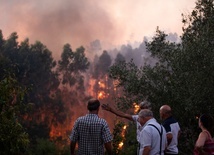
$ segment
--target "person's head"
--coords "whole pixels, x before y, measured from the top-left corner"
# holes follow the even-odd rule
[[[100,104],[99,100],[93,98],[89,100],[87,105],[87,109],[91,112],[92,111],[98,111],[100,106]]]
[[[213,127],[213,117],[211,115],[207,114],[204,114],[200,116],[199,121],[199,127],[202,128],[202,127],[208,130],[208,131],[212,131]]]
[[[160,114],[160,118],[163,120],[164,120],[171,116],[172,115],[171,111],[171,107],[168,105],[164,105],[160,107],[160,112],[159,110]]]
[[[151,103],[147,101],[144,101],[139,104],[141,110],[142,109],[147,109],[151,110],[152,109],[151,104]]]
[[[143,109],[138,113],[139,119],[138,120],[141,125],[143,126],[149,119],[153,118],[153,112],[151,110],[147,109]]]

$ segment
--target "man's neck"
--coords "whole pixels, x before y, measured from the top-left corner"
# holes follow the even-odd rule
[[[98,115],[98,111],[89,111],[89,114],[94,114]]]

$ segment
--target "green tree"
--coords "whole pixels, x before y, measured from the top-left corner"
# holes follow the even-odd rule
[[[93,89],[96,94],[97,97],[100,98],[105,98],[112,92],[109,90],[114,90],[112,89],[113,83],[112,85],[112,80],[108,79],[108,75],[107,75],[109,67],[110,67],[111,63],[112,62],[111,57],[108,53],[108,52],[104,50],[102,54],[99,57],[95,56],[95,63],[92,74],[92,78],[95,79],[95,83]],[[100,91],[103,95],[101,96],[99,96]]]
[[[19,114],[22,109],[27,107],[25,106],[23,102],[24,94],[26,93],[26,89],[21,87],[20,86],[18,82],[11,76],[4,76],[6,77],[1,80],[0,81],[0,127],[0,150],[1,154],[5,155],[10,154],[17,154],[24,153],[27,149],[29,144],[29,140],[28,135],[21,124],[20,123],[19,118]]]
[[[46,139],[40,138],[42,139],[37,139],[37,144],[38,144],[35,149],[32,153],[34,155],[34,154],[36,155],[40,154],[38,155],[55,155],[59,154],[57,152],[56,145],[52,142],[47,139]]]
[[[55,98],[52,98],[51,94],[54,94],[57,89],[59,84],[58,75],[54,70],[56,63],[53,59],[51,53],[44,44],[38,41],[33,44],[29,45],[29,40],[27,39],[20,43],[17,42],[18,36],[16,33],[12,33],[7,40],[4,40],[2,36],[1,41],[0,57],[1,61],[0,64],[1,80],[9,71],[18,82],[20,86],[29,88],[28,93],[23,96],[24,103],[33,103],[31,109],[26,113],[20,112],[19,116],[23,116],[23,120],[20,119],[20,123],[26,128],[30,138],[32,144],[36,143],[36,139],[39,137],[45,138],[49,138],[50,126],[53,118],[46,113],[48,108],[48,110],[51,114],[54,110],[55,106],[51,106],[52,103],[54,103]]]
[[[123,61],[125,61],[125,57],[120,53],[118,53],[115,59],[115,62],[113,63],[119,63]]]
[[[111,57],[108,53],[108,52],[104,50],[103,52],[98,59],[98,60],[95,65],[93,74],[93,78],[97,79],[104,78],[104,77],[107,73],[112,61],[111,58]]]
[[[44,138],[49,138],[49,134],[51,122],[52,117],[49,116],[46,112],[52,113],[54,106],[51,106],[54,101],[50,94],[53,93],[57,90],[59,83],[58,77],[57,73],[53,70],[57,63],[53,60],[51,51],[49,51],[47,47],[38,41],[30,45],[28,39],[27,39],[21,42],[19,47],[16,52],[17,54],[16,60],[12,61],[12,64],[15,64],[15,73],[18,80],[22,85],[30,87],[29,93],[25,96],[25,100],[29,103],[29,102],[34,104],[28,114],[25,115],[26,120],[23,120],[22,124],[26,127],[31,139],[31,143],[36,143],[36,139],[39,137]],[[47,109],[48,106],[48,111]]]
[[[118,107],[123,110],[126,110],[132,107],[134,102],[138,102],[137,103],[143,100],[144,98],[144,92],[145,86],[140,84],[143,83],[140,81],[143,73],[133,62],[134,61],[131,61],[127,63],[123,61],[116,63],[110,67],[109,72],[109,77],[117,81],[117,83],[116,87],[121,88],[122,88],[123,92],[123,95],[117,98],[116,99]]]
[[[198,0],[194,9],[190,15],[183,15],[183,21],[184,25],[180,43],[171,42],[167,40],[167,34],[157,29],[157,32],[152,41],[146,43],[147,50],[150,52],[152,57],[154,57],[157,62],[154,67],[148,64],[143,67],[139,68],[133,63],[131,62],[118,65],[113,65],[110,71],[110,77],[119,80],[118,86],[122,86],[124,88],[125,96],[119,100],[121,104],[126,104],[127,108],[131,107],[130,101],[139,100],[140,95],[142,98],[147,97],[153,104],[153,111],[155,112],[155,116],[158,116],[159,107],[163,104],[168,104],[172,107],[174,115],[178,119],[181,126],[182,132],[181,138],[179,142],[180,154],[191,154],[194,146],[195,141],[198,135],[197,121],[195,118],[196,115],[204,113],[211,113],[213,116],[213,110],[214,106],[213,102],[214,98],[213,97],[214,89],[213,85],[214,77],[214,54],[214,46],[213,42],[214,38],[214,29],[213,31],[214,23],[214,4],[213,0]]]
[[[59,66],[58,67],[59,72],[62,74],[62,84],[69,84],[69,86],[75,86],[76,84],[76,88],[85,90],[84,89],[84,78],[82,74],[81,73],[85,72],[88,68],[90,63],[89,62],[87,58],[86,56],[85,58],[85,51],[84,47],[81,47],[77,48],[75,52],[73,52],[69,44],[65,44],[67,45],[64,45],[63,51],[61,55],[61,60],[58,61]]]

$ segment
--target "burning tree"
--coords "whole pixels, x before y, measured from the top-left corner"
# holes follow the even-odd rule
[[[112,90],[113,85],[112,80],[108,78],[108,70],[111,64],[111,58],[107,51],[103,51],[103,52],[100,56],[95,64],[92,75],[93,79],[95,80],[94,89],[93,89],[96,94],[97,98],[101,99],[106,98],[109,96],[113,89]]]

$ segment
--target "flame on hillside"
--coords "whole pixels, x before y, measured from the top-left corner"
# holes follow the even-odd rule
[[[139,112],[140,108],[140,107],[137,103],[133,103],[134,111],[135,115],[136,114]]]
[[[123,145],[123,142],[120,142],[118,146],[118,148],[122,149]]]
[[[106,88],[105,84],[103,82],[99,81],[98,83],[100,88]]]
[[[98,93],[98,99],[104,99],[108,97],[109,95],[110,94],[103,92],[105,91],[102,91]]]
[[[123,143],[125,139],[124,136],[125,138],[125,134],[127,127],[127,125],[125,125],[124,124],[123,129],[121,133],[121,135],[123,139],[118,145],[118,149],[122,149],[124,144],[125,143]]]
[[[54,118],[53,114],[49,115],[50,121],[48,121],[53,123],[51,124],[50,125],[50,130],[49,135],[51,140],[56,141],[58,141],[58,139],[70,141],[69,140],[68,136],[70,135],[74,122],[77,118],[86,114],[87,112],[87,108],[86,103],[79,102],[78,100],[76,101],[70,101],[71,95],[74,99],[75,95],[68,89],[67,89],[63,91],[64,96],[63,101],[67,110],[67,111],[62,112],[66,115],[63,115],[65,120],[61,123],[56,120],[58,118]],[[105,77],[105,78],[97,80],[96,80],[92,78],[88,80],[87,87],[87,94],[88,96],[92,96],[99,99],[99,100],[103,100],[103,99],[108,101],[110,99],[108,99],[110,95],[109,91],[114,91],[114,90],[110,88],[107,77]],[[109,120],[108,124],[113,124],[113,120]],[[79,110],[77,111],[74,109],[82,109],[84,110]],[[46,114],[46,111],[42,113]],[[77,96],[76,96],[77,99],[79,97]],[[52,120],[50,117],[53,117]],[[59,115],[56,116],[60,117]]]

